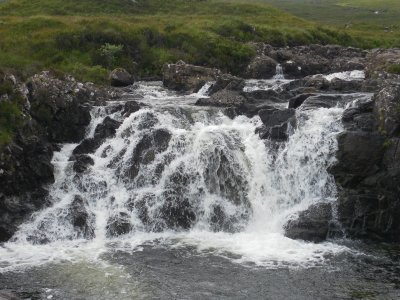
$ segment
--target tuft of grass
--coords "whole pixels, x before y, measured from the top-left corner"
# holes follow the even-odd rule
[[[389,66],[386,69],[387,72],[395,74],[399,74],[400,76],[400,64],[393,64]]]

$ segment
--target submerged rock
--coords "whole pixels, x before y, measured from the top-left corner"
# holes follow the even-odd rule
[[[97,125],[96,129],[95,130],[94,137],[97,139],[105,139],[110,138],[115,136],[116,131],[119,127],[121,124],[121,122],[119,122],[107,116],[103,121],[101,124]]]
[[[328,236],[330,225],[332,218],[332,209],[331,204],[327,203],[320,203],[311,206],[305,211],[299,213],[297,219],[291,220],[285,225],[285,236],[294,239],[299,239],[307,241],[316,242],[321,242],[325,241]]]
[[[108,237],[114,237],[126,234],[130,232],[133,228],[133,226],[130,222],[128,213],[120,212],[114,216],[110,217],[107,222],[106,231],[108,233],[106,233]]]
[[[83,199],[80,195],[75,195],[74,199],[69,207],[69,213],[68,217],[67,217],[73,226],[76,234],[76,237],[79,238],[91,239],[95,237],[94,230],[94,226],[95,218],[94,214],[90,212],[87,208],[88,204],[87,200]]]

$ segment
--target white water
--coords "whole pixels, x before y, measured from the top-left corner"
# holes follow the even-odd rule
[[[276,69],[276,73],[273,78],[273,79],[278,80],[283,80],[285,79],[282,66],[280,65],[282,64],[277,64]]]
[[[323,76],[329,81],[330,81],[336,78],[336,79],[340,79],[346,81],[358,80],[362,80],[365,79],[365,72],[361,70],[353,70],[355,71],[350,71],[334,73]]]
[[[76,261],[83,259],[98,260],[101,254],[112,249],[140,250],[143,244],[160,244],[172,247],[196,246],[200,252],[212,253],[225,256],[237,255],[236,262],[249,262],[270,267],[283,265],[310,266],[324,262],[326,254],[337,254],[347,249],[332,243],[315,244],[297,241],[284,237],[284,224],[291,218],[314,203],[334,201],[336,193],[334,181],[326,170],[334,161],[334,153],[337,147],[336,136],[342,129],[340,120],[343,108],[320,109],[298,113],[298,128],[278,150],[274,150],[270,142],[261,140],[254,130],[261,125],[260,119],[241,116],[232,120],[222,114],[218,109],[194,107],[194,96],[180,97],[154,84],[140,84],[134,92],[145,96],[141,101],[151,105],[125,119],[117,112],[110,116],[123,122],[114,138],[109,139],[91,156],[95,163],[88,173],[77,175],[72,169],[72,162],[67,161],[76,145],[66,144],[60,152],[55,154],[53,161],[56,168],[56,181],[51,188],[52,206],[34,215],[32,220],[22,225],[12,241],[0,248],[0,268],[5,271],[51,262]],[[150,155],[153,159],[141,164],[137,176],[132,179],[127,174],[132,163],[132,155],[141,139],[161,129],[170,132],[171,138],[167,148]],[[67,218],[74,195],[79,195],[88,200],[88,210],[96,216],[93,225],[95,236],[92,240],[79,239],[79,235]],[[165,215],[165,207],[176,207],[182,212],[182,202],[195,216],[190,230],[182,230],[171,225]],[[133,228],[130,233],[117,237],[107,237],[107,220],[120,213],[126,213]],[[93,136],[94,128],[106,117],[106,109],[96,108],[93,113],[92,123],[88,130],[88,136]],[[45,245],[35,245],[30,241],[39,237],[51,242]],[[148,217],[145,222],[140,217],[144,206]],[[215,209],[219,217],[220,223],[215,221]]]

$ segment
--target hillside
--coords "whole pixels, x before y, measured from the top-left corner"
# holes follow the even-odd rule
[[[254,50],[247,42],[265,42],[278,46],[317,43],[326,44],[331,43],[363,47],[390,46],[398,44],[398,39],[355,34],[350,31],[323,26],[304,20],[262,3],[245,3],[234,1],[216,1],[177,0],[171,1],[152,0],[148,1],[112,0],[108,1],[96,0],[73,1],[47,0],[30,1],[26,0],[10,0],[0,4],[0,64],[2,68],[18,71],[23,78],[43,69],[72,73],[80,79],[93,81],[99,83],[105,82],[109,70],[117,66],[123,66],[140,77],[159,75],[161,66],[166,62],[173,62],[181,59],[195,64],[212,66],[237,74],[243,69],[254,55]]]

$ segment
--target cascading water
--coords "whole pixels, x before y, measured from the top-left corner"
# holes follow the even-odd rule
[[[282,264],[311,265],[322,261],[325,253],[338,253],[346,248],[331,243],[315,244],[292,240],[284,236],[284,226],[288,220],[314,203],[334,201],[336,193],[335,182],[326,169],[335,162],[334,154],[337,148],[336,135],[342,130],[340,118],[344,108],[322,108],[297,112],[297,126],[286,143],[277,146],[274,142],[261,140],[255,130],[262,125],[259,117],[250,118],[239,116],[232,120],[216,109],[193,106],[196,96],[178,96],[155,83],[142,83],[119,102],[111,102],[105,107],[95,107],[92,112],[92,122],[87,131],[87,137],[93,137],[96,126],[109,116],[121,123],[114,137],[108,138],[90,157],[94,164],[85,171],[77,174],[70,159],[76,144],[66,144],[53,158],[57,178],[50,190],[51,206],[35,214],[30,221],[22,225],[13,240],[0,249],[0,266],[4,270],[65,259],[96,258],[103,252],[113,249],[135,249],[146,243],[169,245],[173,247],[195,246],[199,249],[221,255],[232,253],[238,255],[237,261],[249,261],[261,265],[274,266]],[[141,101],[148,105],[126,118],[118,107],[139,94],[143,96]]]
[[[278,80],[283,80],[285,79],[282,66],[280,65],[282,64],[277,64],[276,67],[276,73],[273,78],[273,79]]]

